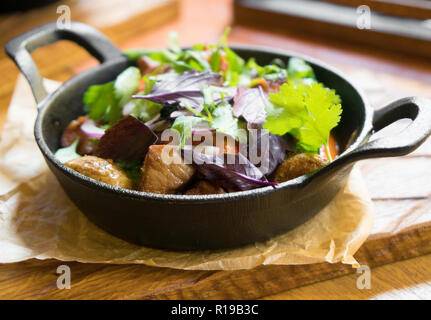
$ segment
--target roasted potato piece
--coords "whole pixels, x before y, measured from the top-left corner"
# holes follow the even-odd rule
[[[152,145],[149,148],[145,158],[144,163],[141,169],[141,173],[138,182],[138,190],[143,191],[164,194],[173,194],[187,185],[191,180],[196,172],[193,165],[185,164],[178,150],[178,146],[166,145]]]
[[[220,187],[214,185],[204,180],[200,180],[202,181],[197,182],[193,187],[187,190],[184,194],[187,195],[196,195],[215,194],[221,194],[226,192]]]
[[[86,176],[105,183],[110,185],[128,189],[133,189],[133,182],[121,168],[113,163],[112,161],[97,157],[93,156],[84,156],[67,162],[66,161],[65,165]]]
[[[273,174],[271,180],[277,182],[282,182],[287,181],[311,172],[320,168],[328,162],[319,155],[317,154],[303,153],[299,153],[287,158],[281,165],[280,164]]]

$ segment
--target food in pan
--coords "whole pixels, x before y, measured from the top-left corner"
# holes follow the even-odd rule
[[[275,185],[317,170],[333,160],[338,154],[336,142],[330,131],[340,122],[342,110],[341,101],[335,91],[318,82],[311,66],[301,59],[293,57],[287,61],[275,60],[265,65],[258,64],[254,58],[243,59],[227,46],[227,32],[217,44],[209,45],[197,44],[188,49],[181,49],[174,35],[167,50],[129,51],[128,57],[137,61],[137,66],[127,67],[114,81],[89,87],[83,97],[84,115],[72,121],[64,130],[61,139],[61,148],[56,153],[56,157],[67,166],[91,178],[117,187],[155,193],[194,195],[228,193]]]

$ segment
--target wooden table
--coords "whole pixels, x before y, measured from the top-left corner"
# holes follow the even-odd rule
[[[369,240],[358,253],[358,260],[367,262],[372,267],[372,289],[359,291],[356,287],[357,275],[347,266],[321,264],[310,266],[263,266],[252,270],[228,272],[202,271],[180,271],[136,265],[112,265],[68,263],[72,271],[72,290],[58,290],[56,286],[56,268],[63,263],[53,260],[42,261],[32,260],[20,263],[0,265],[0,298],[55,299],[69,298],[78,299],[223,298],[300,299],[336,299],[391,298],[431,298],[431,233],[430,228],[426,227],[407,231],[398,236],[389,236],[383,240]],[[356,46],[289,32],[285,30],[264,30],[234,25],[229,42],[258,44],[293,50],[316,57],[340,68],[349,73],[370,72],[393,91],[392,98],[408,95],[420,95],[431,96],[431,62],[389,52]],[[186,45],[198,42],[215,42],[232,19],[231,0],[184,0],[179,3],[180,13],[176,19],[178,1],[169,2],[159,13],[141,12],[124,20],[112,13],[116,9],[108,5],[109,18],[100,20],[101,8],[96,5],[106,1],[93,1],[97,14],[82,9],[80,0],[64,1],[72,8],[72,19],[87,22],[98,27],[122,48],[141,47],[160,47],[164,45],[170,30],[177,30],[182,44]],[[383,214],[392,210],[409,210],[413,213],[418,209],[431,211],[430,188],[415,188],[404,184],[403,175],[393,177],[389,182],[397,184],[394,197],[385,193],[381,182],[373,180],[374,173],[387,165],[387,161],[367,162],[363,163],[363,170],[378,212]],[[48,78],[63,81],[96,63],[85,51],[67,42],[61,42],[36,51],[33,56],[43,75]],[[37,25],[57,18],[56,5],[28,13],[0,16],[0,40],[1,44],[11,37]],[[1,51],[0,56],[0,69],[2,73],[0,80],[0,126],[3,122],[18,72],[12,62]],[[405,168],[407,173],[428,172],[431,167],[431,150],[429,146],[420,150],[417,154],[392,163],[399,168]],[[414,257],[413,259],[388,263]],[[406,197],[402,195],[411,191]]]

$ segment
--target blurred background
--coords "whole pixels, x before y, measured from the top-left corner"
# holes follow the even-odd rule
[[[386,95],[386,100],[404,95],[411,95],[423,91],[431,82],[431,1],[426,0],[224,0],[64,0],[23,0],[19,1],[3,1],[0,5],[0,43],[2,47],[7,40],[40,24],[66,18],[87,23],[101,30],[117,45],[124,49],[135,47],[160,47],[165,45],[170,31],[174,30],[178,32],[181,44],[186,45],[198,42],[215,42],[227,26],[233,25],[229,41],[233,43],[249,43],[293,50],[321,59],[351,73],[369,89],[375,93],[383,81],[386,88],[393,88],[393,82],[403,90],[392,90],[396,96]],[[84,50],[66,40],[37,50],[32,55],[43,76],[63,82],[78,72],[97,64]],[[17,69],[1,49],[0,54],[0,69],[2,73],[0,84],[0,127],[18,74]],[[373,77],[367,76],[367,70],[373,70]],[[379,105],[387,101],[383,99],[374,101]]]

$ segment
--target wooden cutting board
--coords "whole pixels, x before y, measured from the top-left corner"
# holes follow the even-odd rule
[[[76,299],[255,299],[278,293],[289,289],[355,272],[350,266],[326,263],[298,266],[262,266],[251,270],[231,271],[186,271],[156,268],[139,265],[115,265],[67,263],[71,270],[72,290],[58,290],[56,286],[56,269],[62,262],[51,260],[43,261],[31,260],[20,263],[0,265],[0,298],[53,299],[71,298]],[[397,261],[431,253],[431,140],[411,155],[399,158],[368,160],[361,163],[362,171],[375,205],[376,213],[375,225],[372,234],[356,254],[357,261],[372,268]],[[369,60],[363,56],[355,55],[353,60],[349,47],[334,47],[288,36],[274,34],[237,26],[232,29],[231,42],[258,44],[296,50],[315,56],[339,67],[364,86],[369,86],[367,92],[374,97],[376,107],[389,100],[408,95],[420,95],[430,96],[429,87],[431,80],[431,65],[402,57],[402,63],[410,62],[421,68],[412,69],[399,64],[396,68],[392,58],[381,52],[385,60]],[[177,29],[184,44],[217,39],[230,20],[229,1],[206,1],[204,7],[203,2],[189,0],[182,3],[188,11],[182,14],[178,20],[147,33],[132,33],[125,23],[117,29],[111,25],[107,30],[124,49],[133,47],[162,46],[169,31]],[[76,72],[92,65],[85,54],[65,45],[54,45],[49,49],[36,53],[35,57],[44,75],[57,80],[65,80]],[[0,101],[6,105],[12,91],[14,80],[0,79]],[[205,24],[205,17],[202,13],[209,10],[220,18],[212,24]],[[12,64],[0,57],[0,65],[4,66],[9,76],[17,73]],[[60,59],[54,62],[51,58],[60,56],[67,51],[72,58],[72,67]],[[399,130],[406,123],[400,123],[391,130]],[[358,65],[358,61],[371,61],[371,64]],[[196,24],[203,26],[198,30]],[[190,23],[192,16],[195,22]]]

